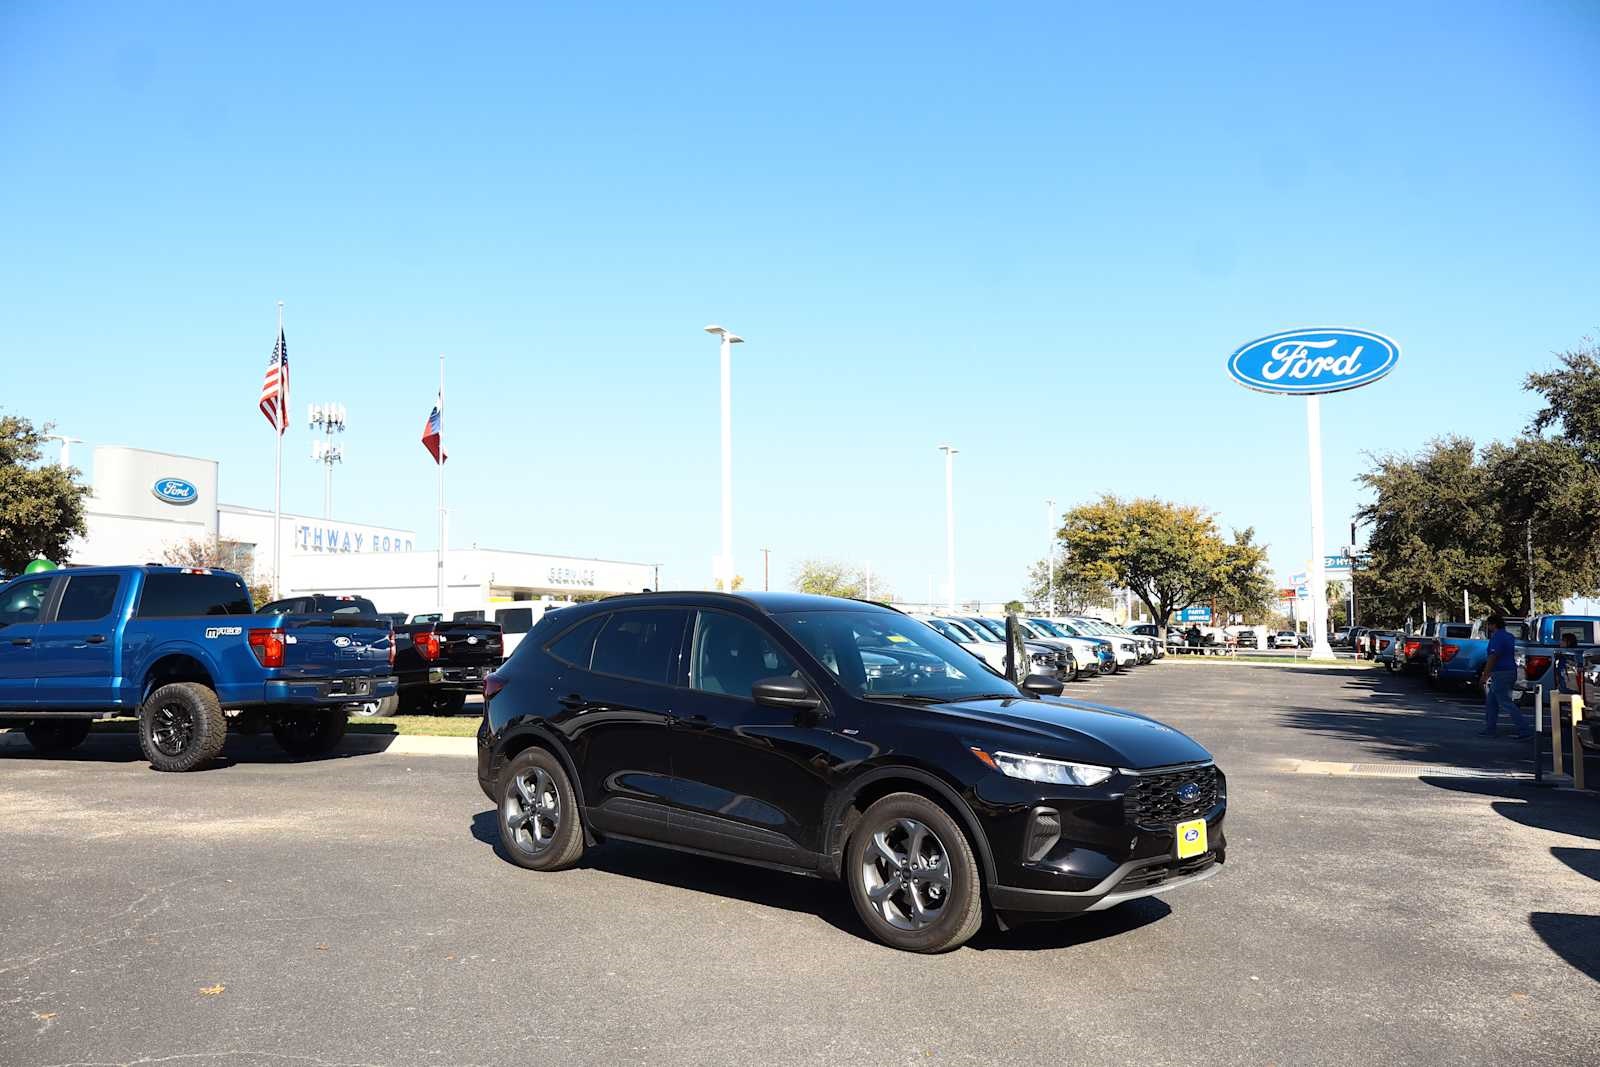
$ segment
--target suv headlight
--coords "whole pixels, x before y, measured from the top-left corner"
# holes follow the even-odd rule
[[[998,751],[991,753],[973,747],[972,752],[984,763],[1010,777],[1041,783],[1080,786],[1092,786],[1107,780],[1115,772],[1106,767]]]

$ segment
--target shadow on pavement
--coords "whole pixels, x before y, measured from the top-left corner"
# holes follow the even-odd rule
[[[243,732],[230,729],[221,755],[210,764],[190,773],[203,773],[226,769],[238,765],[304,764],[335,761],[381,753],[399,736],[393,725],[371,724],[361,731],[349,733],[334,751],[319,756],[295,757],[285,752],[268,732]],[[80,746],[66,753],[41,754],[34,750],[19,730],[0,733],[0,761],[71,764],[94,763],[145,763],[136,731],[119,723],[113,727],[96,726]]]
[[[1534,912],[1529,915],[1529,925],[1551,951],[1595,982],[1600,982],[1600,916],[1581,915],[1566,913]]]
[[[875,940],[856,914],[844,887],[838,883],[630,842],[614,841],[587,849],[579,868],[815,916],[839,930],[867,941]],[[1108,910],[1058,921],[1040,922],[1002,933],[989,921],[967,947],[978,950],[1045,950],[1072,947],[1125,933],[1162,919],[1173,909],[1159,898],[1143,898]],[[499,838],[497,812],[492,808],[475,814],[470,825],[471,836],[509,863]]]
[[[1571,848],[1558,846],[1551,849],[1552,856],[1576,872],[1600,883],[1600,849]]]

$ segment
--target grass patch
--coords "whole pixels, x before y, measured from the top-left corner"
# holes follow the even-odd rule
[[[435,736],[471,737],[476,735],[481,718],[479,714],[449,716],[411,715],[371,718],[351,716],[347,733],[392,735],[399,734]],[[130,717],[115,717],[94,722],[91,729],[95,732],[118,733],[135,733],[139,727],[137,719]],[[263,730],[262,734],[270,736],[270,730]]]
[[[390,717],[351,717],[348,733],[379,734],[400,734],[457,737],[474,737],[482,720],[481,715],[430,716],[422,715],[403,715]]]

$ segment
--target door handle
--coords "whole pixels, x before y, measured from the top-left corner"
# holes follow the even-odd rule
[[[31,646],[33,642],[31,638],[13,638],[10,643],[14,646],[23,647],[27,647]]]
[[[576,709],[583,706],[587,703],[581,695],[575,693],[559,698],[557,702],[563,707],[569,709]]]
[[[103,644],[107,639],[105,635],[95,634],[87,637],[85,641],[89,644]]]

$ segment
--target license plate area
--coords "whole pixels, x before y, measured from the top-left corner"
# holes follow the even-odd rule
[[[1208,828],[1205,819],[1196,819],[1178,823],[1175,829],[1175,857],[1180,860],[1187,859],[1202,855],[1208,851]]]

